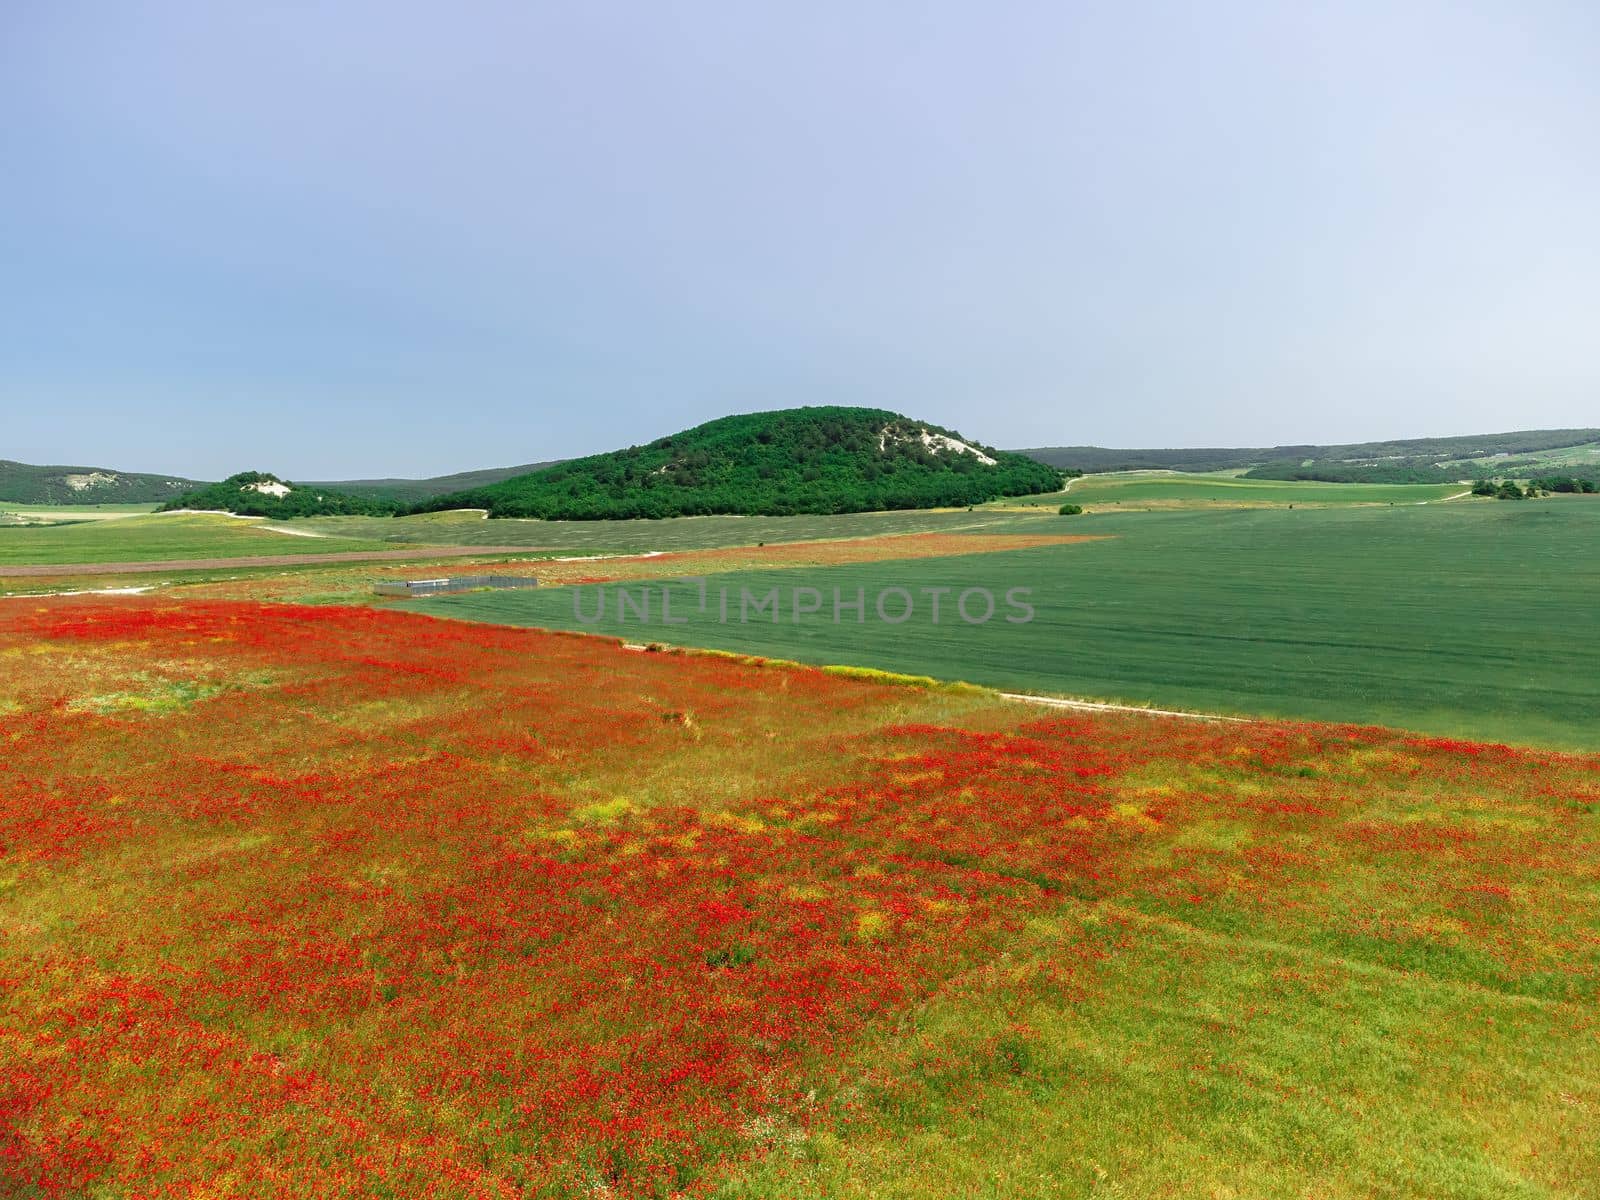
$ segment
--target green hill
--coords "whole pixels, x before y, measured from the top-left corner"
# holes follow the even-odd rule
[[[402,504],[414,504],[445,494],[483,487],[555,465],[559,459],[507,467],[478,469],[430,478],[383,478],[334,481],[309,481],[301,486],[338,492],[351,496],[395,501]]]
[[[1331,445],[1299,445],[1247,448],[1119,449],[1089,446],[1047,447],[1019,451],[1048,465],[1091,473],[1131,470],[1164,469],[1185,472],[1246,470],[1249,478],[1332,482],[1423,483],[1545,474],[1561,470],[1600,471],[1600,429],[1579,429],[1518,431],[1490,434]]]
[[[183,510],[222,511],[281,520],[299,517],[353,515],[392,515],[397,509],[392,501],[354,496],[309,485],[292,484],[271,474],[253,471],[236,474],[223,481],[183,493],[164,504],[161,511]]]
[[[1059,471],[1023,456],[967,442],[956,433],[884,410],[842,407],[808,407],[722,418],[645,445],[569,461],[493,485],[437,497],[418,506],[418,511],[477,506],[496,516],[573,520],[646,518],[718,514],[786,515],[965,506],[1005,496],[1053,491],[1061,485]]]
[[[32,505],[115,504],[138,504],[161,503],[185,491],[203,485],[181,477],[117,471],[94,467],[35,465],[0,459],[0,502]]]

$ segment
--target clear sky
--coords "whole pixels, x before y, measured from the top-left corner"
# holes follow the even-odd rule
[[[608,450],[731,412],[825,402],[893,407],[994,444],[1224,445],[1343,441],[1600,423],[1600,6],[1589,0],[1104,3],[433,3],[369,0],[2,0],[0,21],[0,457],[217,476],[252,467],[300,478],[433,473]]]

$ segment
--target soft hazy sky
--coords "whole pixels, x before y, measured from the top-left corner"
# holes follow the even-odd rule
[[[302,478],[438,472],[604,450],[735,411],[813,403],[874,404],[925,417],[994,444],[1198,445],[1350,440],[1600,423],[1600,6],[1592,1],[1261,3],[487,3],[0,0],[0,456],[216,476],[252,466]]]

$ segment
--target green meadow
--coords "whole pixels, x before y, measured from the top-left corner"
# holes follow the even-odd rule
[[[24,504],[0,501],[0,514],[17,514],[60,519],[64,521],[87,519],[102,516],[120,516],[144,514],[155,511],[157,504],[117,503],[100,503],[69,505],[39,504]]]
[[[81,523],[0,528],[0,565],[128,562],[275,555],[314,555],[331,552],[395,549],[393,545],[369,539],[292,536],[263,529],[259,522],[217,515],[179,513],[87,521]]]
[[[1088,506],[1154,506],[1355,505],[1400,505],[1436,502],[1464,494],[1470,489],[1458,483],[1424,484],[1360,484],[1248,479],[1231,472],[1196,474],[1161,471],[1138,471],[1088,475],[1071,481],[1065,492],[1004,501],[1005,506],[1054,506],[1068,501]]]
[[[963,680],[1006,689],[1240,714],[1382,724],[1442,734],[1583,748],[1600,748],[1600,639],[1600,501],[1575,498],[1523,503],[1485,501],[1437,505],[1090,514],[1061,521],[1061,528],[1106,540],[999,553],[711,576],[703,613],[696,583],[672,585],[672,626],[660,623],[660,585],[654,585],[651,622],[639,620],[640,584],[630,586],[634,604],[620,614],[614,585],[601,620],[592,619],[601,596],[597,588],[473,593],[408,602],[423,612],[474,620],[592,631],[621,637]],[[885,589],[949,588],[938,625],[929,620],[929,600],[904,623],[888,624],[872,614],[874,597]],[[987,588],[1001,607],[986,624],[969,625],[950,612],[953,597],[968,588]],[[784,611],[740,621],[740,596],[763,597],[776,587]],[[1032,621],[1007,624],[1004,594],[1015,587],[1031,589]],[[794,618],[794,588],[817,588],[823,611]],[[836,624],[831,610],[835,588],[847,604],[859,589],[867,598],[866,620],[845,608]],[[720,594],[731,597],[730,618],[721,619]]]
[[[654,520],[600,521],[485,520],[480,510],[459,510],[397,518],[353,517],[310,518],[285,525],[344,537],[454,545],[517,545],[583,552],[667,551],[930,532],[1041,532],[1034,517],[1050,515],[1065,501],[1094,505],[1222,507],[1268,505],[1397,505],[1435,502],[1466,490],[1458,485],[1366,485],[1247,480],[1228,474],[1189,475],[1155,472],[1087,476],[1073,481],[1066,492],[1009,499],[970,510],[893,511],[837,515],[778,517],[716,516]]]
[[[1041,525],[1039,516],[978,508],[974,510],[899,511],[837,515],[774,517],[736,516],[685,517],[659,520],[595,521],[485,520],[479,512],[463,510],[398,518],[341,517],[311,518],[281,525],[345,537],[443,545],[500,545],[563,550],[578,554],[684,550],[930,532],[1075,532],[1063,517]]]

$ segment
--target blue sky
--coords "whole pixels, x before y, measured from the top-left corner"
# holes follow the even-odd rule
[[[645,440],[729,412],[812,403],[872,404],[927,418],[993,444],[1215,445],[1348,440],[1600,423],[1600,7],[1588,2],[849,4],[218,3],[8,0],[0,10],[0,457],[217,476],[250,467],[302,478],[438,472],[572,455]]]

